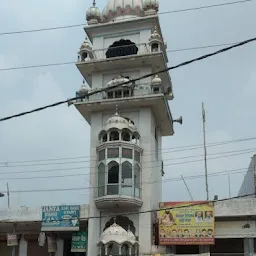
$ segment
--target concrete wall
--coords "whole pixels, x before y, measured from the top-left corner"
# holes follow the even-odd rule
[[[256,198],[242,198],[240,199],[234,199],[216,202],[215,205],[215,216],[216,218],[221,217],[226,217],[245,216],[256,216]]]
[[[256,155],[255,155],[253,156],[246,174],[242,183],[241,187],[239,191],[238,196],[242,196],[249,195],[249,197],[254,197],[256,196],[251,194],[255,194],[255,175],[256,171],[255,166]]]
[[[215,238],[241,238],[256,237],[256,230],[255,221],[229,221],[218,221],[218,219],[215,223]],[[244,228],[245,223],[250,225],[250,228]]]

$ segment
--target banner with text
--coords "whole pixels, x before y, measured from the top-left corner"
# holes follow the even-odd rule
[[[62,206],[46,206],[42,207],[42,222],[41,231],[78,231],[79,229],[80,207],[79,205],[64,205]]]
[[[192,202],[170,202],[160,203],[160,210],[158,214],[159,224],[159,241],[160,245],[211,245],[215,243],[214,234],[214,206],[212,202],[198,201]]]
[[[82,232],[77,232],[73,233],[72,239],[71,252],[86,252],[87,242],[88,236],[88,232],[86,231],[80,231]]]

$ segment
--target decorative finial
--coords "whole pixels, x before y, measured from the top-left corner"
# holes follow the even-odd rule
[[[114,217],[114,224],[116,224],[116,217]]]
[[[96,4],[96,2],[97,1],[93,0],[93,4],[94,8]]]
[[[118,116],[118,105],[116,105],[116,111],[115,115]]]
[[[128,225],[128,231],[130,231],[130,225]]]

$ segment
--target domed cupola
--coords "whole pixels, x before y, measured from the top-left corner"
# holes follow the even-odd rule
[[[134,124],[130,121],[123,117],[119,116],[118,112],[116,112],[115,115],[108,119],[103,128],[103,130],[108,131],[112,129],[117,129],[121,131],[125,129],[127,129],[131,131],[131,132],[135,132],[136,130],[136,128]]]
[[[159,1],[157,0],[143,0],[143,7],[145,14],[145,15],[149,16],[147,15],[153,15],[157,14],[157,13],[159,9]]]
[[[77,93],[78,96],[86,96],[91,90],[91,89],[86,83],[85,85],[85,81],[83,79],[83,83],[81,87]]]
[[[134,244],[138,244],[134,235],[130,230],[128,232],[123,228],[114,222],[114,224],[113,224],[103,232],[100,238],[100,240],[98,244],[108,244],[112,242],[116,243],[120,245],[127,243],[134,245]]]
[[[87,10],[86,14],[86,18],[88,25],[97,24],[101,22],[101,14],[100,10],[96,7],[96,3],[95,0],[93,1],[93,5]]]
[[[152,91],[153,93],[157,93],[161,92],[162,83],[162,79],[157,75],[154,75],[156,76],[152,79],[151,84]]]
[[[114,21],[119,20],[139,17],[144,16],[143,8],[143,4],[142,0],[109,0],[102,13],[103,18],[103,22]]]
[[[107,83],[107,87],[115,86],[116,85],[121,84],[125,84],[122,86],[128,86],[129,84],[127,83],[131,80],[127,78],[120,75],[119,76],[114,78],[110,81]]]
[[[88,40],[86,39],[82,44],[79,50],[78,55],[79,53],[78,60],[79,61],[87,61],[93,59],[94,59],[94,55],[92,49],[92,48]]]
[[[149,43],[151,51],[152,52],[159,52],[163,46],[164,44],[163,39],[159,33],[158,34],[157,27],[156,28],[155,26],[154,31],[151,35],[149,39]]]

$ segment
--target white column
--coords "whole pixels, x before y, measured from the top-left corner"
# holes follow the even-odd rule
[[[23,235],[22,234],[19,244],[19,256],[27,256],[27,252],[28,242],[25,240]]]
[[[253,256],[254,254],[254,239],[252,238],[244,238],[244,255],[247,256]]]
[[[56,251],[55,256],[63,256],[64,248],[64,240],[61,239],[57,239],[57,253]]]

